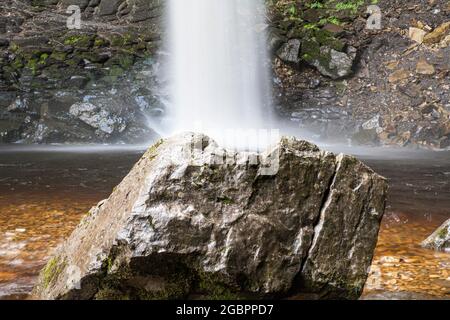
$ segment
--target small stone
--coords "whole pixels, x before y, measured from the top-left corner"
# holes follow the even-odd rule
[[[341,26],[334,24],[328,23],[330,24],[326,24],[323,28],[323,30],[325,30],[333,34],[334,35],[339,35],[343,33],[344,32],[344,28]]]
[[[381,123],[382,125],[382,120],[380,115],[377,115],[373,117],[373,118],[362,124],[362,128],[365,130],[370,130],[375,129],[378,134],[382,132]]]
[[[409,30],[409,38],[414,41],[420,44],[422,44],[424,40],[424,38],[427,33],[427,32],[421,29],[413,27],[410,27]]]
[[[342,52],[337,51],[327,46],[320,47],[320,55],[308,61],[312,66],[316,67],[319,72],[323,75],[331,78],[335,80],[343,78],[348,76],[352,74],[353,70],[354,60],[356,56],[356,53],[353,49],[355,48],[350,47],[348,53]]]
[[[296,39],[291,39],[286,43],[279,49],[277,54],[280,59],[285,62],[290,63],[299,63],[300,59],[299,56],[301,44],[300,40]]]
[[[390,75],[388,79],[390,83],[394,83],[405,80],[409,78],[410,74],[407,70],[401,69],[399,69]]]
[[[440,46],[441,48],[445,48],[449,46],[450,46],[450,35],[447,36],[441,41]]]
[[[416,71],[418,74],[427,75],[431,75],[435,74],[435,69],[433,65],[428,63],[426,59],[424,58],[420,58],[416,66]]]
[[[112,15],[116,13],[117,13],[119,7],[123,2],[123,0],[101,0],[101,1],[98,8],[98,15],[101,16],[105,16]]]
[[[437,28],[432,32],[424,37],[423,42],[426,44],[435,44],[440,42],[447,34],[450,30],[450,21],[444,23]]]
[[[398,67],[399,63],[399,61],[397,60],[395,61],[390,61],[386,63],[386,67],[387,69],[392,71],[396,69]]]

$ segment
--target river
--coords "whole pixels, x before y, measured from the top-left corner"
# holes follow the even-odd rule
[[[81,218],[95,204],[108,196],[143,153],[143,148],[127,147],[39,147],[5,146],[0,148],[0,299],[23,299],[30,293],[39,271],[54,249],[76,226]],[[383,221],[372,266],[362,299],[450,299],[450,254],[421,248],[420,243],[450,216],[450,152],[401,151],[389,149],[373,149],[372,151],[362,150],[343,150],[352,153],[390,180],[390,191],[387,209]]]

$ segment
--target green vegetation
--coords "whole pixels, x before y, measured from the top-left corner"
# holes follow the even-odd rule
[[[145,155],[145,157],[152,159],[156,156],[156,152],[159,147],[164,143],[164,139],[159,139],[158,141],[151,146],[148,150]]]
[[[359,8],[364,4],[364,1],[362,0],[356,0],[358,1],[352,0],[354,1],[343,1],[345,2],[340,1],[336,3],[335,7],[337,11],[348,10],[353,13],[357,13]]]
[[[349,0],[345,1],[329,0],[311,0],[307,1],[285,0],[266,0],[270,13],[280,16],[283,22],[288,22],[302,24],[306,24],[306,29],[314,29],[329,23],[338,25],[342,24],[342,20],[352,19],[357,15],[364,5],[376,4],[379,0]],[[306,17],[306,15],[310,15],[312,14],[318,18],[311,22],[311,17]]]
[[[67,45],[79,47],[91,47],[94,42],[95,36],[86,34],[76,34],[78,35],[73,35],[68,37],[64,40],[64,44]]]
[[[51,258],[45,267],[42,272],[42,279],[44,287],[44,288],[48,288],[58,277],[62,271],[65,267],[66,263],[65,260],[61,261],[59,256],[58,256]]]
[[[302,50],[300,56],[301,59],[307,62],[319,61],[323,65],[328,65],[326,61],[330,59],[329,54],[321,53],[321,47],[327,47],[339,51],[343,51],[345,46],[344,42],[340,40],[340,36],[341,32],[328,30],[345,30],[346,26],[354,20],[360,13],[365,12],[365,7],[377,2],[373,0],[348,0],[344,1],[332,0],[308,0],[304,1],[288,0],[266,0],[268,7],[269,17],[280,32],[288,38],[296,38],[302,41]],[[332,25],[339,26],[333,29]]]
[[[198,277],[199,277],[198,284],[198,290],[204,295],[206,299],[211,300],[237,300],[242,299],[240,295],[236,293],[238,291],[232,289],[228,286],[224,284],[220,281],[218,281],[217,277],[212,274],[203,272],[199,272]]]
[[[222,203],[226,205],[230,205],[234,203],[235,203],[234,200],[226,196],[221,196],[223,197],[219,197],[218,196],[217,201]]]
[[[438,233],[438,237],[442,239],[445,239],[447,236],[448,232],[447,228],[442,228]]]

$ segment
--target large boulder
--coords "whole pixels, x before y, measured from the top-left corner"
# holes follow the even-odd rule
[[[93,208],[67,240],[56,252],[42,272],[33,293],[36,299],[82,299],[263,298],[292,296],[300,293],[311,294],[311,298],[358,298],[365,283],[385,206],[387,181],[353,157],[326,152],[307,142],[285,137],[262,154],[226,152],[207,136],[188,133],[160,141],[150,148],[121,183],[114,190],[110,197]]]
[[[449,219],[445,222],[444,222],[442,226],[441,226],[432,234],[425,240],[422,242],[422,246],[430,249],[446,251],[450,252],[450,219]]]

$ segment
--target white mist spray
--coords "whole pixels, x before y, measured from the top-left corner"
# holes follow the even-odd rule
[[[264,0],[169,0],[168,8],[169,22],[169,58],[167,63],[169,72],[171,109],[171,133],[183,131],[200,131],[209,135],[224,146],[234,145],[240,147],[250,144],[254,145],[255,141],[244,141],[254,139],[256,130],[270,129],[270,114],[268,106],[270,99],[270,87],[267,66]],[[241,137],[230,142],[230,132],[240,132]],[[253,132],[246,136],[245,132]],[[258,141],[259,145],[266,143]]]

